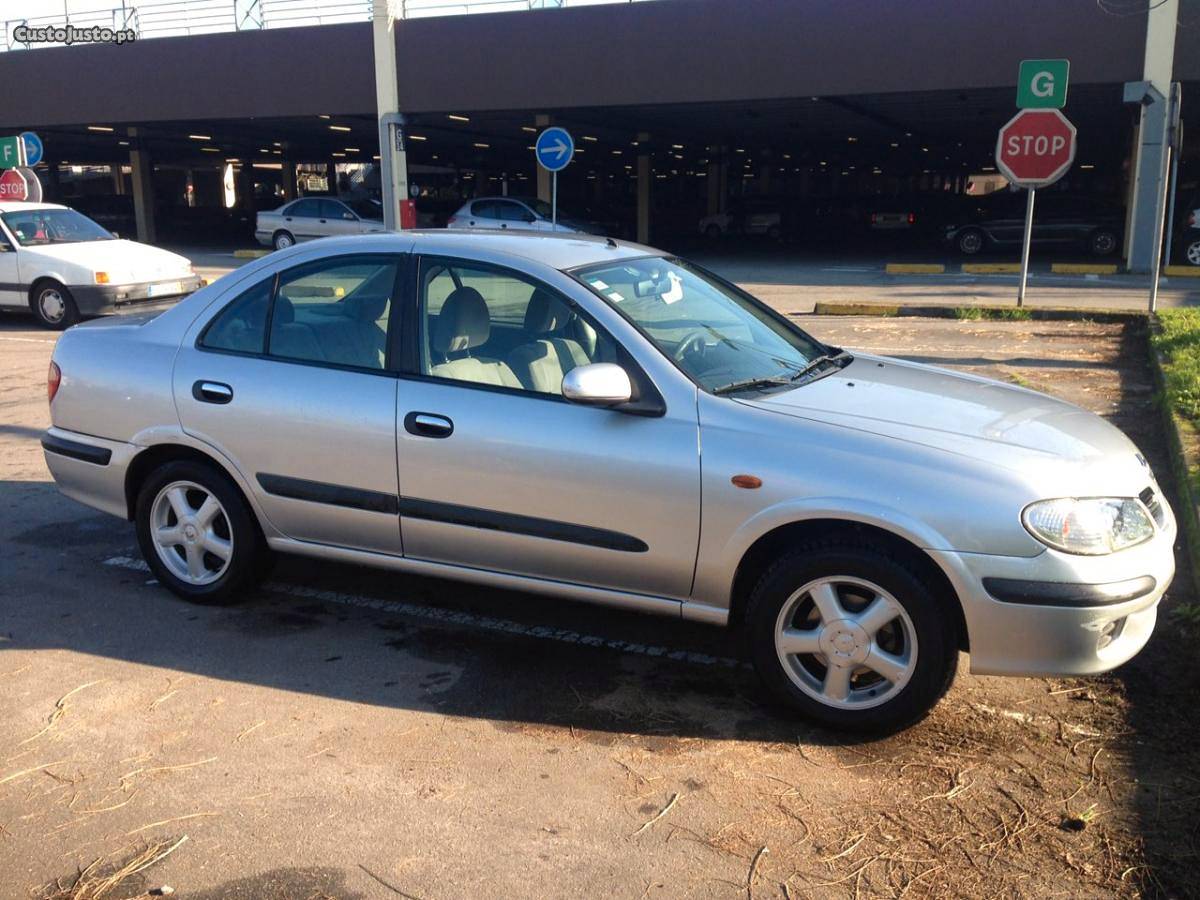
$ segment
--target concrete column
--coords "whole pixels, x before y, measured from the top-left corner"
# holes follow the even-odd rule
[[[637,159],[637,239],[638,243],[649,243],[651,182],[653,175],[651,168],[651,159],[646,144],[649,139],[649,135],[640,132],[637,139],[639,143],[639,153]]]
[[[125,185],[120,162],[111,165],[111,176],[114,194],[117,195],[125,195]]]
[[[139,242],[152,243],[156,240],[155,208],[152,175],[152,162],[140,139],[139,128],[129,128],[128,133],[131,140],[130,161],[132,172],[131,177],[137,238]]]
[[[285,201],[295,199],[297,195],[297,188],[295,163],[290,160],[284,160],[281,164],[281,172],[282,188]]]
[[[706,215],[715,215],[721,212],[722,203],[722,190],[723,184],[721,175],[722,163],[721,158],[712,157],[721,152],[718,147],[708,148],[711,155],[707,167],[706,187],[707,195]]]
[[[395,22],[404,19],[404,0],[374,0],[372,15],[378,125],[381,165],[381,188],[385,229],[395,230],[401,227],[401,204],[408,199],[408,182],[407,157],[402,127],[403,121],[399,108],[399,98],[395,35]]]
[[[1163,185],[1167,170],[1167,134],[1179,0],[1163,0],[1148,6],[1143,78],[1158,92],[1154,101],[1141,106],[1137,148],[1133,161],[1133,182],[1127,234],[1127,257],[1129,272],[1149,273],[1154,259],[1160,248],[1156,246],[1157,224],[1163,216]]]
[[[547,203],[551,202],[551,174],[535,161],[537,184],[537,198]],[[539,133],[551,124],[550,116],[546,114],[536,114],[535,123]]]

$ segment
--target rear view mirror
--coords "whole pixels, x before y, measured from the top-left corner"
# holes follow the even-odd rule
[[[563,377],[562,392],[564,398],[575,403],[600,406],[613,406],[628,402],[632,399],[633,388],[628,373],[620,366],[610,363],[595,363],[574,368]]]

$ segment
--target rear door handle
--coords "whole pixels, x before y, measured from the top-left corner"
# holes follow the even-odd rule
[[[227,384],[209,381],[200,380],[193,383],[192,394],[195,399],[201,402],[216,404],[229,404],[233,398],[233,389]]]
[[[404,422],[405,430],[414,435],[435,438],[447,438],[453,433],[454,427],[452,421],[447,417],[441,415],[416,411],[412,411],[405,416]]]

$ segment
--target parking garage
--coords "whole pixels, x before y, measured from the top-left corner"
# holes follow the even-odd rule
[[[1096,3],[923,4],[918,18],[907,4],[780,3],[757,0],[731,5],[721,0],[661,0],[645,3],[414,19],[397,23],[398,86],[406,123],[408,179],[421,225],[441,226],[466,199],[494,195],[549,196],[549,179],[534,163],[532,138],[549,123],[565,126],[576,138],[576,159],[559,177],[559,204],[564,214],[608,233],[674,247],[703,239],[770,243],[795,253],[943,253],[945,231],[1006,186],[993,160],[996,130],[1012,115],[1017,62],[1028,57],[1066,57],[1072,61],[1067,114],[1078,129],[1079,152],[1073,170],[1052,190],[1084,206],[1081,216],[1108,215],[1119,255],[1137,140],[1138,108],[1123,103],[1122,84],[1143,77],[1147,15],[1119,15]],[[0,54],[0,79],[21,86],[0,107],[0,132],[38,131],[47,150],[39,171],[48,198],[77,205],[113,229],[160,242],[240,244],[252,243],[254,213],[306,193],[376,198],[379,179],[371,25],[366,22],[140,40],[129,44],[21,50]],[[1187,96],[1200,83],[1200,56],[1184,47],[1192,33],[1180,29],[1174,76]],[[1177,191],[1183,201],[1195,191],[1196,159],[1184,146]],[[1055,252],[1086,255],[1089,247],[1070,245]]]

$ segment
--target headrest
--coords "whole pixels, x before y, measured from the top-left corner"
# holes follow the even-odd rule
[[[355,320],[366,322],[374,322],[383,316],[389,297],[385,296],[356,296],[347,297],[344,301],[346,315]]]
[[[524,321],[524,326],[527,331],[537,334],[547,334],[555,332],[566,324],[572,318],[572,311],[562,300],[540,289],[535,289],[531,295]]]
[[[453,291],[447,298],[435,322],[432,337],[433,350],[440,353],[457,352],[477,347],[487,342],[490,334],[490,317],[485,301],[476,289],[469,287],[460,287]]]
[[[273,314],[273,320],[275,324],[280,325],[293,324],[295,317],[294,305],[291,300],[281,294],[277,294]]]

